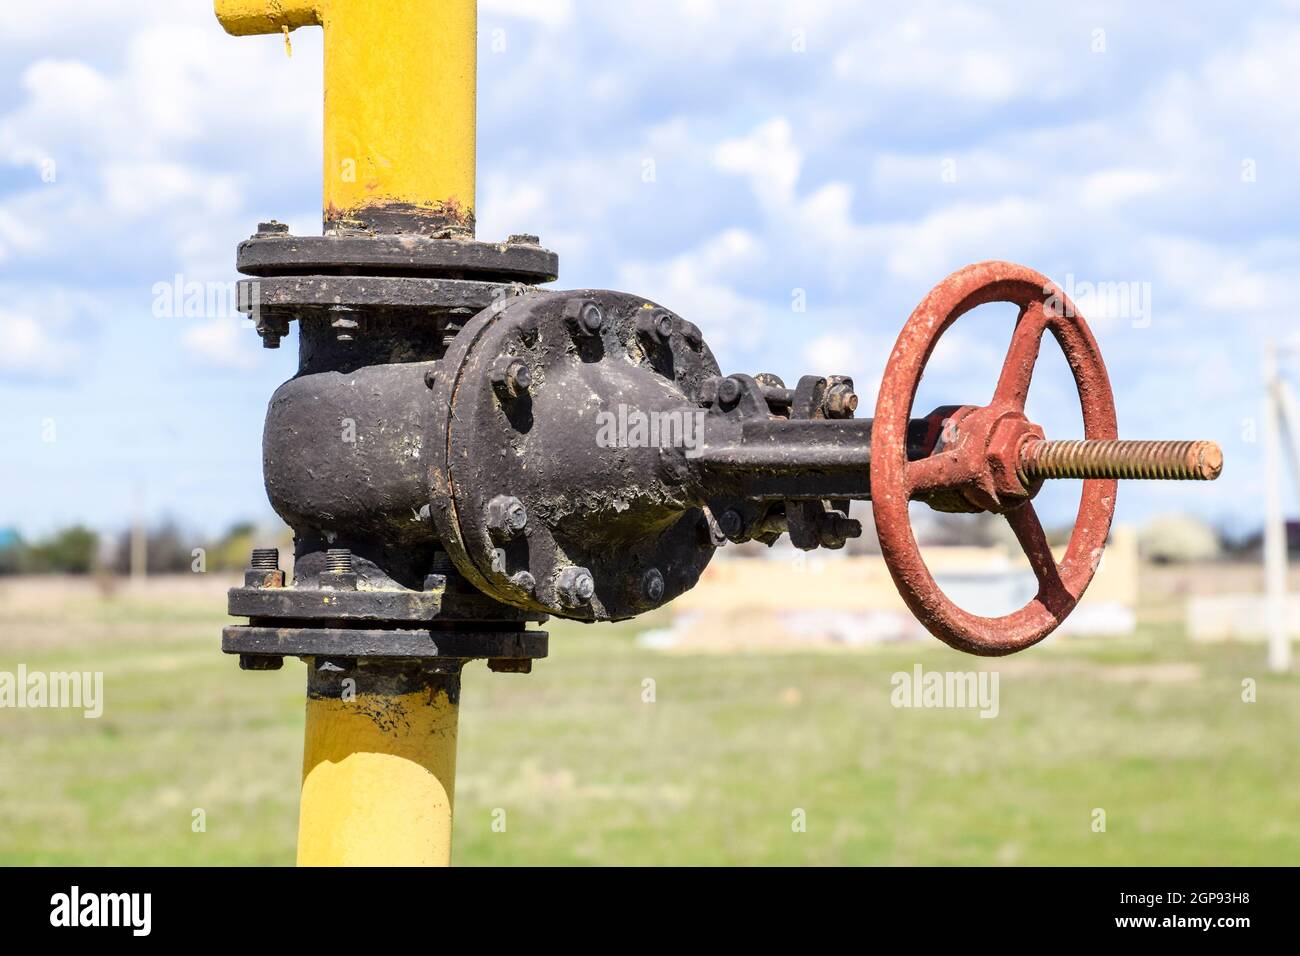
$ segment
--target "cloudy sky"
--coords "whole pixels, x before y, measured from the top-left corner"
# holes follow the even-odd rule
[[[615,287],[660,301],[700,325],[726,371],[854,374],[869,410],[888,349],[912,308],[946,273],[978,259],[1022,261],[1074,289],[1107,357],[1126,437],[1212,437],[1224,445],[1228,468],[1217,486],[1125,486],[1119,502],[1122,520],[1183,508],[1248,527],[1260,517],[1259,368],[1265,338],[1289,336],[1297,318],[1286,280],[1300,264],[1296,209],[1300,194],[1300,3],[1178,3],[1159,16],[1151,4],[872,2],[483,0],[479,15],[479,236],[534,232],[561,255],[561,287]],[[0,7],[0,523],[35,535],[75,519],[113,530],[137,507],[206,530],[269,514],[260,480],[260,429],[270,392],[295,370],[296,346],[266,352],[249,326],[230,314],[167,318],[154,314],[157,283],[231,281],[235,246],[261,219],[280,218],[301,232],[319,232],[322,43],[318,29],[295,32],[291,59],[279,37],[229,38],[203,0],[46,0]],[[917,408],[987,400],[1009,336],[1009,313],[990,306],[954,327],[930,365]],[[1029,410],[1051,433],[1066,438],[1081,428],[1068,372],[1054,347],[1045,348]],[[1070,492],[1054,488],[1047,509],[1057,521],[1071,510]]]

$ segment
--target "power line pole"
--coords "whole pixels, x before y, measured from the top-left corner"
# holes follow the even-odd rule
[[[1286,387],[1278,373],[1278,347],[1271,341],[1265,345],[1264,370],[1265,388],[1264,430],[1265,472],[1265,500],[1264,557],[1269,669],[1274,672],[1287,672],[1290,667],[1290,641],[1287,600],[1287,535],[1281,500],[1281,441]]]

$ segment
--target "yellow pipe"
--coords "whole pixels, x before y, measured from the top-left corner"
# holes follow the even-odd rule
[[[325,34],[324,217],[326,232],[372,231],[473,234],[475,193],[476,0],[215,0],[216,17],[232,35],[279,33],[310,25],[322,25]]]
[[[475,188],[476,0],[215,0],[216,17],[231,35],[273,34],[319,24],[325,33],[324,226],[327,233],[357,232],[473,235]],[[459,675],[429,675],[397,663],[363,665],[342,672],[310,661],[298,854],[300,865],[447,865],[450,859],[459,687]]]
[[[373,664],[342,671],[316,667],[310,660],[297,861],[300,866],[445,866],[450,864],[459,689],[459,675],[426,675],[413,666]],[[348,678],[356,692],[349,700]]]

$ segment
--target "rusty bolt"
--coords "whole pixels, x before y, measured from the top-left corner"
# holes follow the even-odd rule
[[[283,587],[285,583],[285,574],[279,567],[279,551],[275,548],[257,548],[252,551],[249,567],[245,571],[244,586],[252,588],[274,588]]]
[[[488,530],[494,537],[508,539],[517,536],[527,525],[527,511],[520,499],[511,495],[497,495],[488,502],[486,509],[486,522]]]
[[[536,584],[534,576],[528,570],[521,570],[512,575],[510,580],[513,585],[527,594],[532,594],[535,590]]]
[[[538,236],[530,234],[513,234],[508,236],[506,241],[508,245],[540,245],[540,240]]]
[[[527,392],[532,384],[531,371],[525,362],[516,358],[504,357],[497,365],[491,375],[491,380],[494,386],[504,395],[511,398],[517,397]]]
[[[726,407],[734,406],[743,392],[743,383],[735,377],[726,377],[719,382],[717,388],[717,398],[720,404]]]
[[[257,229],[257,236],[262,236],[281,235],[289,233],[289,225],[274,220],[270,220],[272,221],[259,223]]]
[[[844,419],[853,417],[859,403],[859,399],[852,386],[847,384],[837,384],[832,386],[825,392],[824,403],[826,417],[833,419]]]
[[[641,586],[643,595],[651,603],[659,603],[663,598],[665,590],[665,583],[662,573],[656,568],[650,568],[642,575]]]
[[[837,549],[842,548],[848,539],[861,537],[862,531],[861,523],[855,519],[849,518],[837,511],[824,512],[818,527],[819,537],[822,546],[831,549]]]
[[[638,316],[636,324],[637,331],[642,337],[655,344],[664,344],[668,342],[674,329],[674,321],[672,315],[662,310],[644,312]]]
[[[569,607],[576,607],[588,603],[595,594],[595,584],[593,576],[588,569],[581,567],[568,567],[561,573],[557,582],[557,594],[562,605]]]
[[[565,320],[571,331],[580,336],[593,336],[599,333],[604,323],[604,312],[598,304],[590,300],[572,300],[565,305],[564,316]]]
[[[688,321],[682,320],[680,323],[680,327],[683,338],[691,346],[697,348],[703,344],[703,340],[702,333],[698,326]]]

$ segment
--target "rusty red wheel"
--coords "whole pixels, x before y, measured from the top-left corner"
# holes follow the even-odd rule
[[[911,314],[890,355],[879,392],[872,431],[870,483],[876,527],[885,561],[904,602],[931,633],[954,648],[988,657],[1013,653],[1043,640],[1073,610],[1095,573],[1114,513],[1117,482],[1110,478],[1085,479],[1073,531],[1062,561],[1056,561],[1031,500],[1039,485],[1025,479],[1019,456],[1025,445],[1044,436],[1025,416],[1024,407],[1043,332],[1050,330],[1069,362],[1080,396],[1086,439],[1111,440],[1118,438],[1114,402],[1107,372],[1095,340],[1082,317],[1058,287],[1037,271],[1007,262],[989,261],[962,268],[935,287]],[[999,511],[1006,517],[1038,580],[1037,595],[1021,609],[1000,617],[982,617],[959,608],[942,592],[923,561],[910,524],[908,506],[913,499],[929,500],[942,509]],[[929,457],[908,461],[906,436],[912,405],[928,359],[943,332],[968,310],[989,302],[1013,302],[1021,310],[991,403],[983,407],[963,406],[947,416],[940,443]]]

